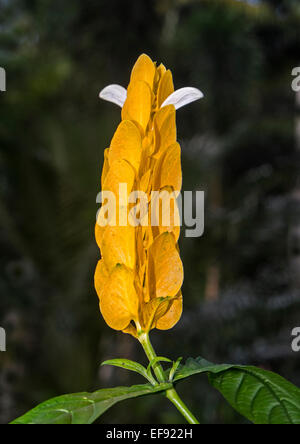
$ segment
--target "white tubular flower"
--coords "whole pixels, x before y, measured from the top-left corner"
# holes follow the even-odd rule
[[[169,96],[164,102],[161,107],[162,108],[169,105],[174,105],[176,110],[193,102],[201,99],[205,96],[199,89],[192,87],[185,87],[176,91]],[[115,104],[123,108],[125,102],[127,98],[127,91],[123,86],[113,84],[106,87],[100,92],[99,97],[104,100]]]
[[[122,108],[123,108],[125,102],[127,97],[127,90],[123,87],[119,85],[115,85],[113,84],[106,87],[100,92],[99,97],[104,100],[110,102],[114,103]]]
[[[199,89],[191,87],[185,87],[176,91],[169,96],[164,102],[161,107],[163,108],[164,107],[168,105],[174,105],[176,110],[177,110],[186,105],[193,102],[203,98],[204,96],[202,92]]]

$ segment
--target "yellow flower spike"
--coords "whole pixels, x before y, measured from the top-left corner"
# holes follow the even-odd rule
[[[140,190],[146,193],[148,192],[149,188],[150,181],[151,177],[151,171],[150,169],[141,177],[140,182]]]
[[[96,268],[94,280],[95,286],[95,288],[99,297],[99,299],[101,299],[101,295],[103,291],[107,281],[109,274],[103,259],[101,259],[98,263]]]
[[[158,223],[157,226],[153,226],[152,229],[153,238],[157,237],[161,234],[165,232],[173,233],[176,243],[177,243],[180,236],[180,215],[177,202],[177,194],[172,187],[166,187],[161,189],[159,195],[155,198],[153,200],[156,204],[153,209],[153,213],[155,214],[155,222],[157,219]]]
[[[164,102],[174,91],[174,87],[172,74],[170,70],[167,70],[163,75],[160,82],[158,90],[158,107],[160,108],[161,106]]]
[[[154,174],[154,186],[156,190],[166,187],[172,187],[174,191],[180,191],[182,186],[181,154],[181,149],[179,144],[175,143],[162,153],[157,162],[155,167]]]
[[[104,191],[109,191],[113,193],[118,201],[119,197],[119,184],[126,184],[127,188],[127,194],[129,195],[132,191],[135,179],[135,172],[132,166],[125,160],[121,159],[122,160],[117,160],[111,164],[104,181],[103,188]]]
[[[142,54],[138,59],[136,63],[133,68],[131,75],[130,84],[134,84],[133,83],[138,81],[142,81],[147,83],[151,89],[153,89],[156,70],[155,66],[150,57],[145,54]]]
[[[183,302],[182,295],[183,294],[179,293],[178,297],[173,300],[169,304],[166,314],[158,319],[155,327],[160,330],[167,330],[172,328],[177,324],[180,319],[182,315],[183,307]]]
[[[96,221],[95,230],[95,236],[96,242],[99,248],[101,248],[101,244],[104,232],[104,228],[102,228]],[[97,292],[98,294],[98,291]]]
[[[183,281],[183,266],[177,249],[174,234],[166,232],[157,237],[154,241],[149,250],[148,278],[149,292],[150,299],[154,297],[160,298],[163,297],[175,297],[181,288]]]
[[[167,70],[165,66],[161,63],[157,68],[157,75],[159,78],[161,80]]]
[[[104,230],[100,245],[100,249],[107,268],[111,271],[118,263],[126,265],[129,268],[133,270],[136,264],[136,247],[135,228],[129,225],[124,227],[120,226],[107,226]]]
[[[142,143],[141,136],[140,132],[137,127],[133,122],[128,120],[124,120],[119,126],[112,140],[111,145],[109,151],[109,163],[111,164],[115,161],[122,159],[128,161],[134,168],[137,173],[139,169],[142,151]]]
[[[149,331],[156,327],[156,322],[167,313],[169,305],[169,301],[165,298],[159,299],[160,298],[155,298],[146,303],[142,304],[142,321],[143,329],[148,332]]]
[[[144,134],[148,125],[150,118],[152,106],[152,95],[151,90],[149,86],[146,82],[142,81],[138,81],[133,83],[128,91],[127,99],[124,105],[122,112],[122,120],[132,120],[141,129],[143,134]]]
[[[100,310],[105,320],[110,327],[116,330],[123,330],[127,328],[131,321],[137,320],[138,316],[138,300],[134,284],[134,273],[123,265],[118,264],[113,270],[106,282],[100,300]]]
[[[122,330],[123,333],[132,335],[134,337],[137,339],[138,337],[137,331],[135,326],[133,324],[129,324],[126,328]]]
[[[177,136],[176,121],[176,111],[173,105],[169,105],[159,110],[155,116],[154,120],[155,138],[155,151],[161,153],[170,146],[176,143]]]
[[[127,90],[119,85],[110,85],[101,91],[100,98],[122,107],[122,120],[116,131],[109,149],[105,150],[101,183],[103,191],[110,191],[114,194],[117,205],[121,202],[121,206],[117,207],[114,214],[115,224],[110,224],[106,227],[96,224],[96,240],[101,252],[102,258],[98,263],[95,274],[95,286],[100,302],[100,310],[107,324],[112,328],[137,337],[142,334],[146,334],[153,328],[164,330],[171,328],[179,321],[182,313],[182,299],[181,288],[183,281],[183,268],[177,243],[180,233],[177,202],[171,199],[171,205],[169,226],[164,226],[164,215],[168,207],[159,202],[159,207],[162,211],[158,216],[158,226],[151,226],[153,211],[151,205],[154,191],[170,193],[180,192],[182,183],[181,160],[181,148],[177,142],[176,119],[176,110],[202,97],[202,93],[193,87],[182,88],[174,92],[172,73],[161,64],[157,67],[147,55],[142,54],[134,65]],[[141,192],[148,200],[148,213],[140,214],[141,206],[136,206],[135,216],[140,217],[138,226],[131,226],[133,202],[128,203],[128,197],[132,191]],[[106,209],[104,201],[97,220],[101,224],[105,219]],[[126,184],[127,190],[126,196],[120,189],[120,184]]]
[[[109,148],[106,148],[104,152],[104,160],[102,173],[101,180],[101,184],[103,190],[104,188],[104,184],[107,174],[109,170]]]

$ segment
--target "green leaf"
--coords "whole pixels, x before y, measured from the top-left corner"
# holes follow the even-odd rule
[[[255,424],[300,424],[300,390],[291,383],[277,374],[258,368],[249,366],[227,365],[218,365],[211,363],[200,357],[196,359],[189,358],[185,365],[180,366],[174,378],[174,382],[179,381],[195,374],[208,373],[210,382],[239,413],[243,415]]]
[[[109,389],[103,389],[91,394],[85,393],[72,394],[54,398],[41,404],[21,417],[12,422],[11,424],[91,424],[105,412],[114,405],[119,402],[124,400],[158,393],[167,390],[173,386],[170,384],[162,384],[154,386],[148,384],[129,387],[120,387]]]
[[[291,383],[282,377],[274,373],[254,367],[242,366],[234,366],[232,369],[218,374],[211,374],[209,377],[211,384],[220,391],[227,401],[240,413],[256,424],[300,424],[300,390]]]
[[[234,366],[225,364],[221,365],[214,364],[204,359],[204,358],[199,357],[195,359],[190,358],[186,361],[185,365],[180,365],[177,371],[173,381],[175,382],[186,378],[191,376],[195,374],[208,373],[206,372],[218,373],[231,368]]]
[[[112,360],[108,360],[102,363],[101,366],[108,365],[126,369],[130,371],[136,372],[148,380],[152,385],[156,385],[157,383],[153,376],[148,374],[147,369],[137,362],[125,359],[114,359]]]

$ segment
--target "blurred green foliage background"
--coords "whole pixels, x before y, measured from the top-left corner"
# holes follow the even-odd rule
[[[93,274],[99,255],[93,235],[104,149],[108,146],[120,118],[120,109],[97,99],[100,89],[111,83],[128,84],[131,67],[139,54],[144,52],[173,70],[176,87],[195,86],[204,91],[205,99],[178,112],[178,133],[183,153],[184,189],[206,191],[206,234],[200,239],[180,239],[185,271],[184,297],[185,308],[182,320],[171,332],[153,332],[152,338],[158,353],[172,358],[202,355],[211,361],[253,364],[278,372],[300,386],[300,355],[291,351],[291,330],[300,324],[300,185],[299,180],[300,126],[295,93],[291,88],[291,69],[300,65],[300,6],[297,0],[256,1],[204,0],[0,0],[0,65],[7,71],[7,91],[0,96],[0,324],[7,332],[7,353],[0,353],[0,423],[6,423],[44,400],[60,394],[142,382],[139,377],[118,369],[100,368],[99,364],[107,358],[124,357],[147,363],[142,351],[132,337],[109,330],[99,314],[97,297],[93,288]],[[208,384],[205,376],[183,383],[178,390],[203,423],[245,423]],[[183,420],[166,400],[154,397],[126,402],[112,409],[101,418],[105,423],[179,423]]]

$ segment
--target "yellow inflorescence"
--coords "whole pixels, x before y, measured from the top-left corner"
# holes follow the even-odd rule
[[[102,257],[97,266],[95,274],[95,286],[100,302],[100,310],[106,322],[111,328],[137,336],[139,331],[147,332],[154,328],[165,330],[172,328],[180,319],[182,312],[182,298],[181,289],[183,281],[183,268],[177,244],[180,232],[179,224],[174,223],[176,208],[173,204],[173,217],[169,226],[145,224],[136,227],[129,224],[102,227],[96,224],[96,238]],[[177,192],[181,190],[182,177],[181,168],[181,149],[176,140],[176,111],[173,105],[161,107],[164,102],[174,91],[172,73],[162,65],[157,67],[148,56],[142,54],[137,61],[132,71],[130,82],[127,91],[127,98],[122,110],[122,121],[117,129],[110,146],[105,152],[102,176],[102,190],[112,191],[119,200],[119,183],[127,184],[128,196],[134,189],[147,193],[150,203],[152,191],[160,191]],[[128,203],[127,213],[130,207]]]

